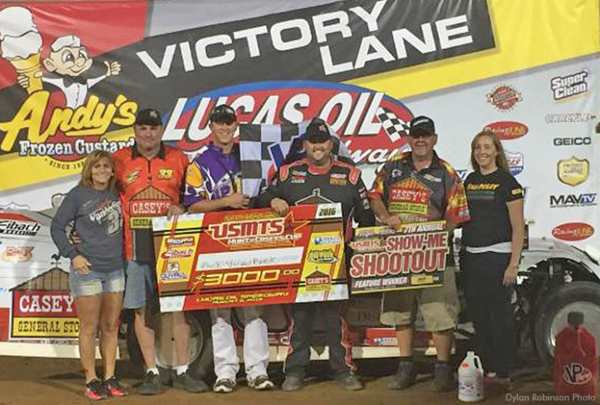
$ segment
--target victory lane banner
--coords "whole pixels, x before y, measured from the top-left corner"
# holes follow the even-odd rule
[[[347,277],[344,262],[344,237],[341,204],[323,204],[292,207],[286,216],[280,216],[268,208],[239,211],[230,211],[185,215],[169,219],[162,217],[153,220],[155,250],[157,254],[156,275],[162,312],[245,306],[348,299]]]
[[[386,291],[438,287],[443,284],[443,276],[446,265],[446,256],[449,251],[446,221],[435,221],[431,222],[402,224],[399,230],[395,230],[386,226],[362,228],[356,230],[354,240],[349,244],[354,253],[350,261],[351,290],[352,294],[361,294]]]

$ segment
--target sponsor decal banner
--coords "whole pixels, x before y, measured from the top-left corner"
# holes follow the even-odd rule
[[[0,136],[1,171],[22,172],[24,167],[39,169],[40,176],[19,175],[1,180],[0,191],[76,174],[82,169],[82,156],[96,149],[114,151],[132,144],[132,126],[141,104],[154,106],[165,115],[165,139],[180,142],[183,149],[196,153],[206,142],[208,111],[218,102],[225,102],[229,95],[220,91],[240,83],[253,84],[257,90],[239,94],[239,105],[248,114],[239,118],[248,123],[282,123],[292,118],[296,123],[313,116],[299,117],[308,100],[290,81],[305,80],[339,82],[493,49],[495,44],[487,2],[452,0],[441,5],[370,0],[338,2],[281,13],[144,37],[149,3],[142,1],[110,2],[100,12],[91,4],[74,5],[57,2],[6,5],[0,9],[0,33],[4,20],[12,24],[2,42],[3,53],[0,68]],[[367,105],[374,109],[368,118],[357,116],[343,127],[368,126],[375,112],[385,110],[376,97],[369,100],[357,96],[353,102],[361,112]],[[328,111],[320,112],[329,122],[348,111],[337,111],[346,95],[338,95]],[[272,92],[260,88],[274,81],[283,82]],[[286,104],[288,114],[275,115]],[[312,101],[314,108],[326,107]]]
[[[574,187],[586,181],[589,175],[590,165],[588,159],[579,159],[574,156],[568,159],[559,160],[557,164],[557,175],[559,180],[563,183]]]
[[[594,228],[590,224],[578,222],[573,222],[571,223],[565,223],[557,226],[552,229],[552,234],[555,238],[560,239],[566,241],[580,241],[588,238],[592,236],[595,232]]]
[[[516,176],[520,174],[524,169],[524,157],[523,153],[519,152],[511,152],[505,149],[505,153],[511,175]]]
[[[528,133],[528,128],[526,125],[519,122],[509,121],[500,121],[489,124],[484,127],[484,130],[492,132],[501,140],[511,140],[520,138],[524,136]]]
[[[11,320],[11,337],[16,338],[70,338],[77,337],[79,333],[79,322],[76,315],[74,300],[69,291],[49,291],[21,290],[15,289],[13,293]]]
[[[581,71],[563,76],[555,77],[551,79],[551,88],[554,100],[556,101],[560,101],[586,93],[588,90],[588,84],[589,72],[586,68]]]
[[[361,294],[385,291],[437,287],[443,285],[443,276],[446,265],[446,256],[449,252],[448,239],[445,221],[428,222],[403,224],[399,230],[395,230],[385,227],[357,228],[355,235],[355,239],[349,244],[354,253],[351,259],[349,272],[351,279],[351,294]]]
[[[348,299],[347,279],[344,263],[344,249],[343,228],[340,204],[293,206],[285,217],[279,216],[269,209],[220,212],[182,216],[171,222],[164,218],[158,218],[152,223],[157,251],[157,278],[162,312],[223,307],[233,307],[301,302],[339,300]]]
[[[502,112],[507,112],[513,110],[516,104],[523,100],[521,93],[513,87],[509,85],[502,85],[495,88],[489,93],[486,95],[488,103],[492,104],[498,110]]]

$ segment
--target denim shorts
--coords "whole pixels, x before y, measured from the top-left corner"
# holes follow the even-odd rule
[[[124,309],[138,309],[146,307],[149,304],[153,305],[157,304],[158,296],[155,273],[153,265],[128,260],[126,270],[126,285],[123,306]]]
[[[82,274],[71,268],[69,278],[71,291],[71,295],[75,298],[81,296],[91,296],[103,293],[114,293],[123,292],[125,287],[125,277],[123,269],[109,272],[98,272],[93,270],[86,274]]]

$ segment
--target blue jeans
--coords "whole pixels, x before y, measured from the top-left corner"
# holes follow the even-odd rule
[[[128,261],[126,269],[126,284],[124,301],[123,306],[124,309],[140,309],[146,307],[147,304],[153,304],[158,298],[156,279],[153,266],[135,261]]]
[[[110,272],[99,272],[91,270],[88,274],[82,274],[71,268],[69,277],[70,283],[71,293],[74,299],[80,296],[91,296],[103,293],[114,293],[123,292],[125,288],[125,278],[123,270],[118,270]]]

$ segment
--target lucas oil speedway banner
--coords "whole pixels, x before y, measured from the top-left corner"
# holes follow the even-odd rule
[[[352,294],[359,294],[395,290],[411,289],[442,286],[446,263],[446,258],[449,251],[448,234],[446,230],[446,221],[434,221],[421,223],[403,224],[399,230],[383,227],[358,228],[350,245],[354,253],[351,258],[349,272],[351,279],[351,288]]]
[[[455,0],[277,1],[211,0],[199,2],[171,1],[0,2],[0,209],[22,208],[42,211],[58,204],[62,195],[76,183],[84,155],[95,148],[114,150],[133,143],[132,124],[137,110],[150,105],[164,114],[165,138],[194,156],[209,142],[208,113],[215,104],[227,102],[235,106],[241,123],[297,123],[317,115],[327,119],[362,168],[368,185],[377,166],[399,150],[406,150],[406,123],[415,115],[427,114],[435,120],[439,135],[437,152],[454,166],[464,179],[469,171],[469,141],[484,127],[496,132],[504,143],[512,172],[526,189],[526,216],[530,224],[530,236],[556,238],[581,246],[594,242],[600,225],[598,160],[598,138],[593,129],[598,120],[599,0]]]
[[[341,300],[349,298],[344,257],[344,236],[340,204],[294,206],[284,218],[269,209],[222,212],[181,216],[171,222],[164,217],[153,220],[157,261],[156,272],[162,312],[215,308],[317,301]]]

